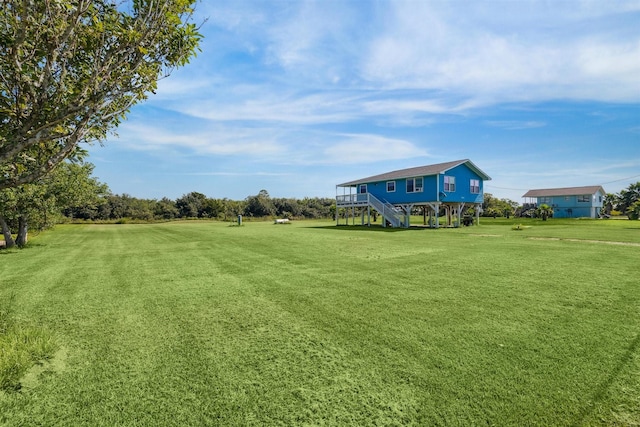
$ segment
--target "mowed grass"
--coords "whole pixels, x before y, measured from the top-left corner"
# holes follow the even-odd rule
[[[27,250],[0,253],[0,296],[15,294],[15,317],[52,330],[60,348],[53,361],[29,376],[20,391],[0,393],[0,423],[7,425],[114,426],[269,425],[640,425],[640,221],[528,221],[529,228],[516,232],[510,228],[522,220],[482,219],[479,228],[394,230],[362,227],[335,227],[332,222],[296,222],[288,226],[249,222],[240,228],[214,222],[185,222],[145,225],[67,225],[35,237]]]

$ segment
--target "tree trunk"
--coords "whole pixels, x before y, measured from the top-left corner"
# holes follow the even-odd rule
[[[15,244],[21,247],[25,246],[27,242],[28,238],[28,230],[27,217],[19,217],[18,233],[15,242]]]
[[[5,247],[8,248],[13,247],[15,244],[14,240],[13,240],[11,232],[5,220],[1,215],[0,217],[0,228],[1,226],[3,237],[4,235]]]

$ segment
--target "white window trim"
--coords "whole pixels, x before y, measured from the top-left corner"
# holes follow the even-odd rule
[[[388,193],[396,192],[396,182],[395,180],[393,181],[387,181],[386,185],[386,189]],[[389,184],[393,183],[393,190],[389,190]]]
[[[444,185],[444,191],[447,192],[455,192],[456,190],[456,178],[457,177],[453,176],[444,175],[444,181],[443,179]],[[447,181],[452,178],[453,179],[453,190],[451,190],[451,185],[452,185],[449,181],[448,183]]]
[[[480,180],[478,179],[470,179],[470,190],[471,194],[480,194]],[[474,189],[477,189],[477,191],[474,191]]]
[[[591,201],[591,196],[589,195],[578,195],[577,198],[577,202],[580,203],[590,203]]]
[[[418,193],[423,192],[424,188],[424,178],[422,177],[413,177],[411,178],[407,178],[406,181],[406,186],[408,187],[408,185],[409,181],[413,181],[413,191],[409,191],[408,188],[406,192],[409,194],[412,193]],[[416,180],[418,180],[418,179],[422,181],[422,185],[418,188],[416,185]]]

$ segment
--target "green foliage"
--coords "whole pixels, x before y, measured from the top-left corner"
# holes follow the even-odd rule
[[[611,193],[606,193],[603,202],[603,210],[605,214],[614,215],[616,214],[613,212],[615,207],[617,203],[617,197],[616,195]]]
[[[187,194],[186,194],[176,200],[175,204],[178,211],[178,215],[183,218],[195,218],[208,216],[209,211],[205,213],[205,209],[207,206],[207,196],[198,192],[192,192]],[[213,217],[217,216],[217,212],[211,212]]]
[[[245,211],[245,215],[249,216],[258,217],[270,217],[274,215],[276,211],[275,206],[269,195],[269,193],[265,190],[261,190],[257,196],[251,196],[246,199]]]
[[[8,188],[33,182],[47,173],[65,159],[77,152],[80,143],[104,140],[107,134],[118,126],[130,107],[144,100],[156,87],[158,79],[167,75],[176,67],[185,65],[196,51],[201,37],[196,26],[191,22],[194,0],[131,0],[123,2],[92,0],[73,1],[5,0],[0,3],[0,146],[0,188]]]
[[[615,209],[628,215],[629,219],[638,219],[640,216],[636,202],[640,202],[640,182],[637,183],[629,185],[628,189],[623,189],[620,193],[614,196],[612,203],[614,203]]]
[[[553,215],[553,210],[549,205],[545,204],[541,204],[536,210],[536,213],[538,217],[542,218],[543,221],[545,221],[550,217]]]
[[[638,220],[640,217],[640,198],[628,207],[626,212],[630,220]]]
[[[59,221],[63,214],[71,214],[81,206],[85,209],[96,209],[102,198],[108,191],[107,186],[91,176],[94,166],[90,163],[66,161],[62,163],[51,173],[30,184],[26,184],[11,188],[0,189],[0,220],[3,220],[9,229],[17,230],[19,236],[26,231],[27,227],[33,230],[42,230],[52,226]],[[17,243],[21,245],[25,244],[16,238]]]
[[[117,221],[123,218],[136,221],[144,221],[201,218],[208,218],[229,221],[235,221],[238,215],[245,215],[249,218],[260,218],[276,216],[280,218],[298,219],[303,218],[332,218],[335,212],[334,199],[326,198],[305,198],[301,200],[290,198],[270,198],[265,191],[262,195],[250,197],[243,201],[210,198],[201,193],[195,192],[188,193],[173,201],[165,197],[161,200],[139,199],[126,194],[120,195],[109,195],[103,198],[101,203],[95,208],[82,206],[67,210],[66,214],[71,218],[98,221]]]
[[[513,201],[509,199],[498,199],[494,197],[489,193],[485,193],[482,208],[483,208],[482,215],[488,217],[497,217],[512,216],[518,207],[518,203]]]
[[[10,283],[20,302],[20,315],[54,330],[65,340],[67,370],[48,374],[38,387],[13,398],[0,398],[0,425],[21,425],[361,425],[632,425],[638,418],[640,356],[637,262],[640,240],[640,222],[584,220],[486,219],[477,227],[432,230],[420,228],[390,231],[379,228],[336,226],[330,221],[296,221],[288,227],[275,227],[269,222],[246,222],[244,227],[228,227],[228,223],[191,221],[144,225],[65,225],[39,235],[31,251],[11,254],[12,269],[4,271],[3,283]],[[510,228],[517,223],[536,226],[516,234]]]

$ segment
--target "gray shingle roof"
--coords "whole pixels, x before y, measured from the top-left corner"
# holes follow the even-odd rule
[[[468,159],[463,160],[460,160],[436,164],[403,169],[372,176],[356,180],[338,184],[339,187],[344,187],[373,182],[386,181],[411,177],[428,176],[444,173],[449,170],[457,166],[465,163],[486,181],[492,179],[476,166]]]
[[[538,189],[530,190],[521,197],[536,197],[559,196],[584,195],[591,195],[595,194],[599,190],[601,190],[603,194],[606,194],[602,186],[584,186],[580,187],[570,187],[562,188],[542,189]]]

